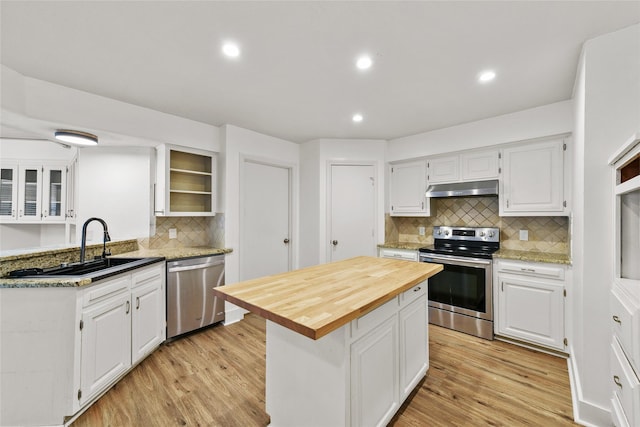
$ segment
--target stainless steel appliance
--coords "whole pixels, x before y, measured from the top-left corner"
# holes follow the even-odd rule
[[[214,287],[224,285],[224,254],[214,256],[196,257],[167,262],[167,339],[216,323],[225,319],[224,301],[215,297],[212,291]]]
[[[499,228],[481,228],[436,226],[433,230],[434,245],[418,249],[420,262],[430,262],[443,264],[443,271],[429,279],[428,293],[429,305],[429,322],[438,325],[487,339],[493,339],[493,317],[492,254],[499,249]]]

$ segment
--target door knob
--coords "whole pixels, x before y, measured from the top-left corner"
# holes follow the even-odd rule
[[[286,238],[282,241],[286,244],[287,244],[291,241],[287,238]]]
[[[339,243],[338,242],[337,240],[333,240],[332,243],[333,246],[335,246]]]

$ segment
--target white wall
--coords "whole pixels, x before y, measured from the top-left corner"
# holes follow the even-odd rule
[[[610,394],[608,346],[611,339],[608,301],[613,275],[613,238],[612,171],[606,161],[634,133],[640,131],[640,24],[587,41],[584,47],[575,90],[576,110],[576,128],[574,137],[576,142],[574,183],[575,209],[573,228],[575,250],[573,257],[575,275],[573,301],[575,308],[573,323],[575,331],[572,348],[574,375],[578,390],[578,415],[582,422],[600,425],[609,425]]]
[[[300,228],[303,232],[305,245],[300,249],[300,267],[328,262],[326,250],[329,240],[327,228],[327,169],[330,162],[371,162],[377,165],[378,188],[376,214],[377,230],[377,238],[381,244],[384,240],[385,172],[385,161],[387,142],[383,140],[319,139],[302,144],[301,151],[301,168],[305,170],[301,184],[301,209],[305,214],[301,216]]]
[[[572,101],[568,100],[556,103],[465,124],[395,139],[389,141],[387,161],[390,162],[450,152],[524,140],[571,132],[573,125],[573,118]]]
[[[81,241],[82,224],[90,217],[98,217],[106,220],[112,241],[149,237],[150,224],[153,218],[152,193],[154,178],[151,148],[137,147],[92,147],[79,149],[78,189],[76,243]],[[92,222],[88,229],[87,240],[98,244],[103,241],[102,226],[97,222]]]

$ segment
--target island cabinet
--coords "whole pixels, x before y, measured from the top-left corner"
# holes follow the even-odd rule
[[[345,260],[231,285],[215,291],[218,295],[266,318],[266,411],[271,416],[271,426],[385,426],[426,373],[428,368],[427,279],[442,270],[442,265],[371,257],[357,257]]]

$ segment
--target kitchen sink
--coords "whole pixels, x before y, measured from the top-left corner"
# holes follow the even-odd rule
[[[80,263],[63,264],[57,267],[45,268],[30,268],[9,272],[9,277],[28,277],[65,276],[93,276],[93,273],[106,273],[115,274],[150,263],[157,262],[158,258],[120,258],[111,257],[107,258],[100,258]]]

